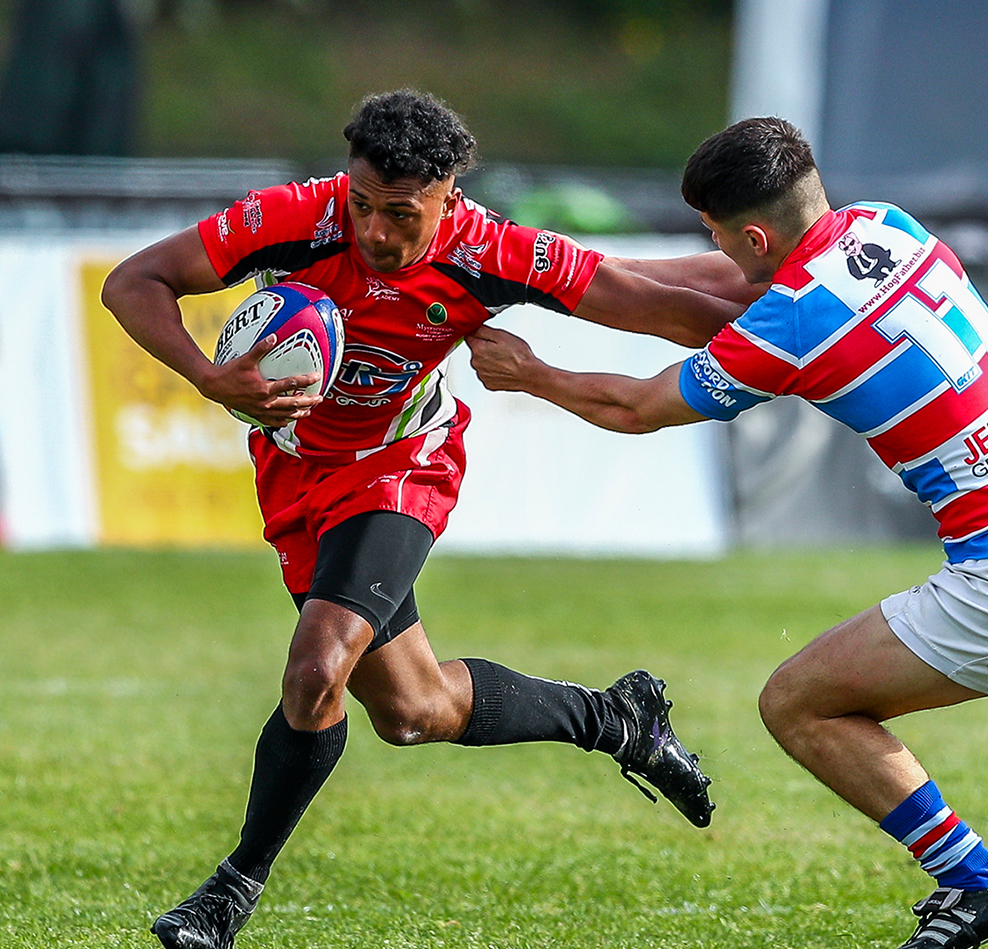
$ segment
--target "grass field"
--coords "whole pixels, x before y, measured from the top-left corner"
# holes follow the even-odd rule
[[[489,947],[500,949],[638,947],[710,949],[897,946],[910,928],[907,906],[932,887],[895,844],[787,760],[764,732],[754,707],[759,685],[774,666],[815,632],[936,570],[940,554],[932,547],[771,555],[739,554],[713,563],[434,558],[417,586],[423,616],[439,655],[484,655],[525,671],[602,686],[641,664],[669,680],[676,728],[690,747],[703,753],[718,808],[710,829],[696,831],[663,800],[655,807],[620,777],[611,759],[552,744],[478,750],[440,746],[396,750],[375,739],[359,709],[352,709],[348,752],[281,857],[254,920],[238,939],[238,949]],[[293,611],[269,554],[110,552],[0,555],[0,944],[5,948],[155,946],[147,924],[197,884],[234,845],[242,815],[255,736],[274,704]],[[976,704],[901,720],[896,729],[934,771],[950,803],[977,828],[987,825],[980,770],[963,766],[987,738],[983,710]]]

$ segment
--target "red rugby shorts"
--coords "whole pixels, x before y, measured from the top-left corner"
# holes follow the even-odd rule
[[[354,515],[375,510],[392,511],[412,516],[429,528],[435,538],[440,535],[456,502],[465,466],[463,433],[471,417],[468,408],[460,402],[458,412],[450,424],[416,436],[402,439],[361,459],[343,461],[336,464],[296,457],[283,452],[256,430],[249,439],[255,465],[258,501],[265,525],[264,537],[278,552],[286,586],[291,593],[305,593],[310,587],[320,534]]]

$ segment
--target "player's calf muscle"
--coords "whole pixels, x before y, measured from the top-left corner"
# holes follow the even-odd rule
[[[383,702],[365,701],[365,708],[376,732],[384,741],[397,746],[403,746],[440,741],[452,741],[460,737],[468,725],[473,709],[472,685],[462,663],[454,662],[441,663],[441,683],[432,689],[392,694]],[[461,671],[460,676],[449,672],[450,668],[456,669],[457,663]]]
[[[446,721],[433,703],[412,708],[367,709],[369,717],[378,736],[387,743],[397,746],[407,746],[437,741],[449,740],[450,736]]]

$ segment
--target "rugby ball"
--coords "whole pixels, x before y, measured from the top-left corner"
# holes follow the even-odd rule
[[[285,282],[255,291],[239,305],[224,325],[217,342],[214,363],[221,365],[246,353],[261,339],[275,333],[278,342],[258,363],[259,372],[268,380],[315,372],[320,379],[298,393],[325,395],[335,380],[341,364],[344,345],[344,330],[340,311],[331,299],[320,290],[306,284]],[[261,424],[244,413],[230,409],[231,414],[243,421],[255,425]]]

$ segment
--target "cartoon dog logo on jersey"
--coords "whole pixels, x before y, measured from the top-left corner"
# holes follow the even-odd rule
[[[406,391],[423,367],[423,363],[416,360],[408,360],[397,354],[379,347],[358,344],[346,346],[345,359],[333,387],[334,396],[337,403],[343,405],[362,405],[374,407],[386,404],[391,401],[391,397]]]
[[[838,245],[847,257],[848,272],[857,280],[874,279],[876,288],[889,277],[900,262],[891,260],[891,251],[872,243],[863,243],[854,233],[849,231],[839,239]]]

